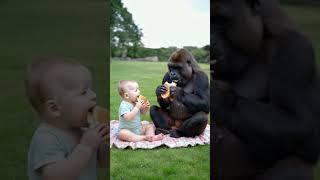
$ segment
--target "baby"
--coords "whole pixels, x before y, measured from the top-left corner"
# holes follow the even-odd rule
[[[101,166],[105,167],[107,164],[107,146],[105,141],[109,131],[107,124],[100,123],[90,128],[87,119],[88,115],[96,105],[96,95],[92,89],[92,79],[91,74],[87,68],[75,61],[62,59],[51,59],[43,59],[32,63],[27,67],[26,82],[26,90],[28,99],[40,118],[40,123],[35,131],[30,144],[28,155],[28,175],[30,180],[47,179],[74,179],[87,180],[96,179],[96,165],[98,161]]]
[[[163,139],[163,134],[155,135],[155,131],[154,127],[150,124],[141,123],[140,118],[140,113],[145,114],[149,109],[149,105],[145,104],[142,100],[138,100],[140,93],[139,86],[137,82],[129,80],[121,80],[118,85],[118,91],[121,97],[122,97],[122,101],[119,108],[119,127],[118,138],[125,141],[135,142],[144,140],[149,141],[154,141]]]

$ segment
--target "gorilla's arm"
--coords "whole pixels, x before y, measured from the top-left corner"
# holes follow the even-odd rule
[[[160,106],[160,107],[165,109],[170,105],[170,101],[167,99],[163,99],[161,96],[160,92],[159,92],[161,85],[157,87],[156,92],[157,100]],[[163,85],[166,81],[171,83],[171,81],[168,71],[164,76],[162,82]]]
[[[315,133],[315,125],[314,120],[318,117],[313,117],[313,113],[310,109],[308,102],[308,89],[314,75],[314,56],[312,47],[306,38],[294,32],[286,32],[279,37],[274,41],[276,47],[270,62],[270,72],[269,103],[265,103],[239,97],[230,107],[216,104],[214,99],[214,106],[213,119],[218,118],[230,129],[240,137],[249,145],[249,150],[260,159],[268,162],[272,162],[282,157],[288,153],[295,153],[301,155],[310,162],[316,162],[319,151],[319,143],[316,142]],[[317,148],[308,148],[308,146],[313,147]]]
[[[177,97],[179,101],[181,101],[188,109],[190,113],[195,113],[200,111],[209,112],[209,101],[210,97],[209,88],[209,83],[207,75],[203,72],[200,71],[200,72],[194,75],[195,76],[193,87],[194,89],[192,93],[186,92],[184,91],[180,92],[179,96]]]

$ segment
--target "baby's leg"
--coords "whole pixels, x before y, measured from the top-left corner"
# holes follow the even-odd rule
[[[118,138],[121,140],[125,141],[134,142],[146,140],[150,140],[149,139],[147,136],[143,135],[138,135],[134,133],[127,129],[121,129],[118,134]]]
[[[142,124],[143,133],[142,131],[142,133],[146,135],[155,135],[155,129],[152,124]]]
[[[153,125],[151,124],[142,124],[142,131],[143,131],[142,133],[146,135],[149,139],[147,140],[152,141],[162,140],[163,138],[163,134],[161,133],[157,135],[155,135],[155,129]]]

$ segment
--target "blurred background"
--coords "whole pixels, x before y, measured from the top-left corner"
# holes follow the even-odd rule
[[[318,70],[319,72],[320,66],[320,1],[316,0],[282,0],[281,2],[291,18],[293,19],[296,24],[298,29],[308,37],[311,41],[313,45],[315,51]],[[319,162],[314,172],[315,176],[314,180],[320,180],[320,164]]]
[[[296,24],[298,30],[308,37],[312,42],[316,55],[316,59],[319,67],[320,57],[320,1],[316,0],[280,0],[280,1],[287,12]]]
[[[108,86],[109,72],[109,30],[108,26],[109,22],[110,3],[109,0],[30,0],[26,1],[16,0],[0,0],[0,20],[1,24],[0,33],[0,74],[1,78],[0,101],[0,115],[1,119],[0,134],[1,141],[0,146],[1,161],[0,166],[0,179],[23,180],[27,179],[27,154],[30,141],[33,133],[39,121],[28,102],[25,96],[24,81],[24,72],[27,64],[36,58],[53,56],[58,57],[68,57],[77,59],[91,70],[93,74],[95,90],[97,94],[98,104],[106,107],[109,105],[108,100],[109,90]],[[104,180],[107,172],[105,169],[100,171],[100,178]]]

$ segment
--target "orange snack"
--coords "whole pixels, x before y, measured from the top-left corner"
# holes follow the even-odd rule
[[[109,119],[109,115],[107,110],[99,106],[95,106],[92,110],[92,111],[88,113],[87,117],[87,121],[89,125],[89,127],[93,127],[98,124],[101,123],[107,123],[107,122]],[[107,143],[109,143],[109,135],[108,135],[107,134],[107,139],[104,141]],[[109,134],[109,131],[108,133]]]
[[[87,120],[89,124],[89,125],[101,123],[107,123],[108,115],[108,114],[107,110],[99,106],[95,106],[92,111],[91,113],[88,113]]]
[[[143,103],[145,104],[143,105],[150,106],[150,103],[148,99],[144,96],[143,95],[139,95],[138,100],[145,102]]]
[[[176,83],[172,82],[172,83],[165,82],[163,85],[165,86],[167,90],[166,93],[162,94],[161,95],[162,98],[166,99],[170,97],[170,87],[172,86],[176,86]]]

